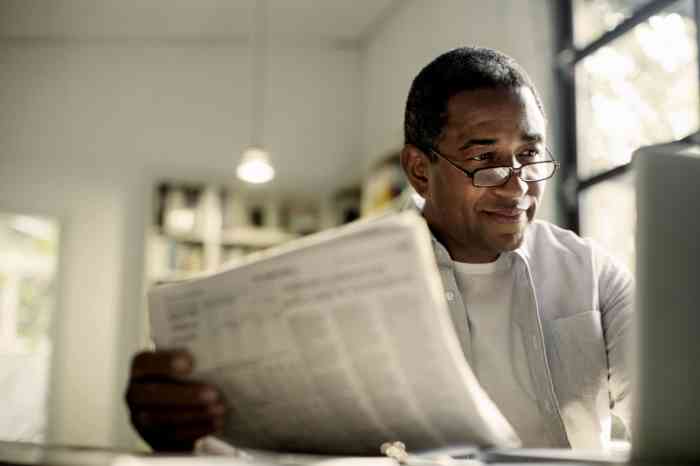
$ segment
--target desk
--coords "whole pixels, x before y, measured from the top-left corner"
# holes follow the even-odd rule
[[[16,442],[0,442],[0,466],[111,466],[119,456],[130,455],[136,460],[133,464],[138,464],[139,459],[143,460],[143,466],[163,466],[169,464],[173,466],[199,466],[224,466],[241,465],[243,461],[223,456],[196,457],[189,455],[152,455],[133,451],[75,446],[55,446]],[[564,455],[556,455],[557,450],[539,450],[540,454],[528,457],[525,450],[502,450],[498,454],[484,455],[484,464],[509,465],[533,465],[540,464],[550,466],[558,465],[619,466],[636,466],[631,463],[610,462],[592,458],[588,461],[576,452],[564,452]],[[454,466],[474,466],[481,463],[472,460],[461,464],[458,460]],[[368,466],[373,461],[369,458],[362,458],[355,465]],[[342,459],[338,466],[353,466],[352,458]],[[258,463],[250,462],[251,466],[258,465],[271,466],[270,462]],[[386,465],[387,458],[377,458],[379,464]],[[662,465],[641,464],[637,466],[675,466],[667,464]],[[328,461],[322,466],[335,466],[332,461]],[[283,466],[295,466],[294,463],[285,462]],[[429,462],[420,466],[430,466]]]
[[[125,454],[139,454],[133,451],[75,446],[56,446],[19,442],[8,442],[0,441],[0,466],[53,465],[98,466],[110,465],[117,456]]]

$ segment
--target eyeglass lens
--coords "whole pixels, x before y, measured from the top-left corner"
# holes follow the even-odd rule
[[[495,167],[491,168],[478,170],[474,175],[474,184],[482,186],[491,186],[500,184],[506,181],[510,175],[510,167]],[[536,163],[525,165],[521,168],[519,175],[522,180],[527,181],[538,181],[543,180],[551,176],[555,168],[554,163],[543,162],[545,163]]]

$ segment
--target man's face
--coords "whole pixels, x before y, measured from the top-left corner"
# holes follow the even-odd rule
[[[469,177],[445,160],[440,159],[425,166],[425,185],[420,193],[426,200],[423,212],[432,230],[449,251],[454,260],[466,262],[487,262],[495,260],[499,253],[516,249],[522,242],[525,230],[533,218],[545,187],[545,182],[524,182],[514,175],[503,187],[476,188]],[[492,166],[519,166],[530,161],[546,159],[545,144],[545,120],[530,89],[522,87],[514,89],[484,89],[461,92],[449,99],[447,107],[447,123],[435,146],[438,151],[461,167],[469,171]]]

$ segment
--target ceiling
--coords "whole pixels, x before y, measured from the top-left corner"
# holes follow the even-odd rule
[[[0,38],[29,39],[71,39],[100,40],[139,39],[177,40],[194,39],[246,39],[251,34],[254,0],[0,0]],[[285,39],[304,40],[361,41],[403,0],[267,0],[267,14],[270,36]]]
[[[93,42],[152,41],[170,43],[197,41],[249,41],[254,33],[256,0],[0,0],[0,40],[56,42],[66,41]],[[404,4],[406,0],[267,0],[266,5],[268,27],[267,34],[271,43],[329,43],[343,48],[360,46],[392,15]],[[339,172],[346,178],[351,177],[344,151],[330,154],[320,148],[306,147],[311,143],[300,140],[295,148],[286,143],[275,155],[274,163],[279,175],[268,189],[301,193],[333,190],[335,184],[348,182],[334,178]],[[230,171],[230,159],[215,156],[207,166],[218,174]],[[345,123],[331,119],[323,124],[332,129],[348,127]],[[188,90],[187,73],[181,73],[178,83]],[[315,129],[302,126],[294,131],[303,134],[312,134]],[[298,154],[303,154],[310,169],[298,163]],[[178,96],[180,89],[173,86],[172,95]],[[201,99],[205,101],[208,94],[204,88]],[[197,101],[191,105],[207,105]],[[324,148],[333,143],[323,142]],[[85,74],[94,72],[88,67]]]

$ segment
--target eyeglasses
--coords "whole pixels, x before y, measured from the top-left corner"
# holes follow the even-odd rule
[[[517,175],[520,179],[526,182],[536,182],[543,181],[552,177],[559,166],[559,162],[552,160],[531,162],[523,164],[519,167],[506,166],[488,167],[480,168],[470,171],[463,168],[436,150],[431,148],[429,151],[446,161],[472,179],[472,184],[476,187],[485,188],[502,186],[508,183],[513,174]]]

